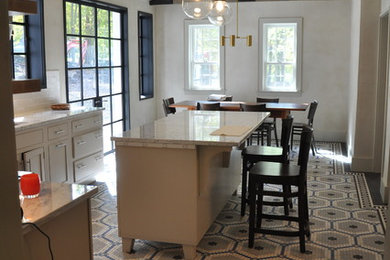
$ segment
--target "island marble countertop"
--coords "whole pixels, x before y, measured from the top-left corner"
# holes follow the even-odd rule
[[[33,113],[29,114],[20,115],[14,118],[15,126],[15,132],[26,130],[30,128],[42,126],[49,124],[54,123],[67,117],[71,118],[72,117],[76,117],[83,114],[87,113],[91,113],[105,109],[103,108],[96,108],[94,107],[90,108],[80,107],[82,108],[77,108],[69,110],[47,110]]]
[[[74,206],[79,202],[88,199],[93,195],[98,192],[98,188],[96,186],[73,184],[43,182],[41,185],[41,192],[37,198],[29,199],[20,197],[21,206],[24,213],[22,223],[31,222],[40,225],[61,214],[61,213]],[[23,225],[24,232],[28,232],[30,227],[27,225]]]
[[[269,112],[241,112],[219,111],[191,111],[187,110],[155,121],[114,136],[111,138],[118,145],[125,145],[130,143],[141,146],[158,145],[206,145],[229,146],[238,146],[247,139],[252,132],[259,127],[264,120],[269,116]],[[225,126],[239,126],[246,127],[248,130],[240,136],[216,135],[211,135],[211,133]]]

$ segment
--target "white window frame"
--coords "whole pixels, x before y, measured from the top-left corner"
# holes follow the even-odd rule
[[[190,57],[189,50],[190,52],[189,31],[189,26],[194,24],[205,25],[211,25],[208,20],[185,20],[184,23],[185,45],[184,49],[185,53],[184,55],[185,59],[184,60],[185,64],[184,69],[185,67],[185,90],[189,92],[217,93],[223,93],[225,90],[225,64],[224,60],[225,54],[224,48],[219,44],[220,60],[220,68],[219,73],[220,81],[220,85],[219,89],[201,89],[193,87],[190,83],[190,75],[191,75],[190,71],[191,67],[189,63],[190,63]],[[219,28],[219,41],[224,32],[224,28],[222,25],[221,27],[215,26]]]
[[[296,18],[260,18],[259,21],[259,69],[258,67],[259,77],[258,81],[259,87],[259,92],[285,93],[301,93],[302,89],[302,30],[303,18],[298,17]],[[295,76],[296,86],[295,90],[281,89],[276,90],[265,87],[264,81],[265,79],[263,74],[264,70],[264,61],[265,49],[266,35],[264,35],[264,24],[268,24],[270,23],[281,23],[279,24],[288,23],[294,23],[297,25],[296,40],[296,53],[295,72]]]

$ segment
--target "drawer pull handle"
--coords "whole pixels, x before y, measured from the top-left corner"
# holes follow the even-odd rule
[[[102,156],[98,156],[94,158],[96,159],[94,160],[98,161],[103,159],[103,157]]]
[[[57,136],[58,135],[64,133],[64,130],[58,130],[54,132]]]
[[[81,164],[77,165],[77,167],[78,169],[82,169],[86,167],[88,167],[86,166],[88,165]]]
[[[76,127],[74,128],[79,128],[83,127],[83,124],[79,124],[74,126]]]
[[[87,143],[86,141],[81,141],[77,142],[77,145],[83,145]]]
[[[66,144],[62,143],[61,144],[57,144],[55,147],[57,148],[61,148],[66,146]]]

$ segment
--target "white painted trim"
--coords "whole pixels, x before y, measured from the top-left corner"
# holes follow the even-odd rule
[[[259,38],[258,36],[259,41],[258,46],[259,44],[259,52],[258,75],[258,91],[262,93],[302,93],[302,57],[303,35],[303,17],[294,17],[292,18],[259,18]],[[296,91],[273,91],[268,89],[264,89],[263,80],[263,70],[264,42],[264,38],[263,25],[267,23],[297,23],[297,30],[296,45],[297,49],[296,64]]]

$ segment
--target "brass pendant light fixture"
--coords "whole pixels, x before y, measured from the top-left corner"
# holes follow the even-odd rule
[[[235,47],[236,39],[245,39],[246,41],[246,45],[249,47],[253,46],[252,45],[252,35],[242,36],[239,35],[239,5],[238,0],[236,0],[236,35],[226,36],[221,36],[221,46],[225,46],[226,44],[226,40],[230,40],[230,45],[233,47]]]

